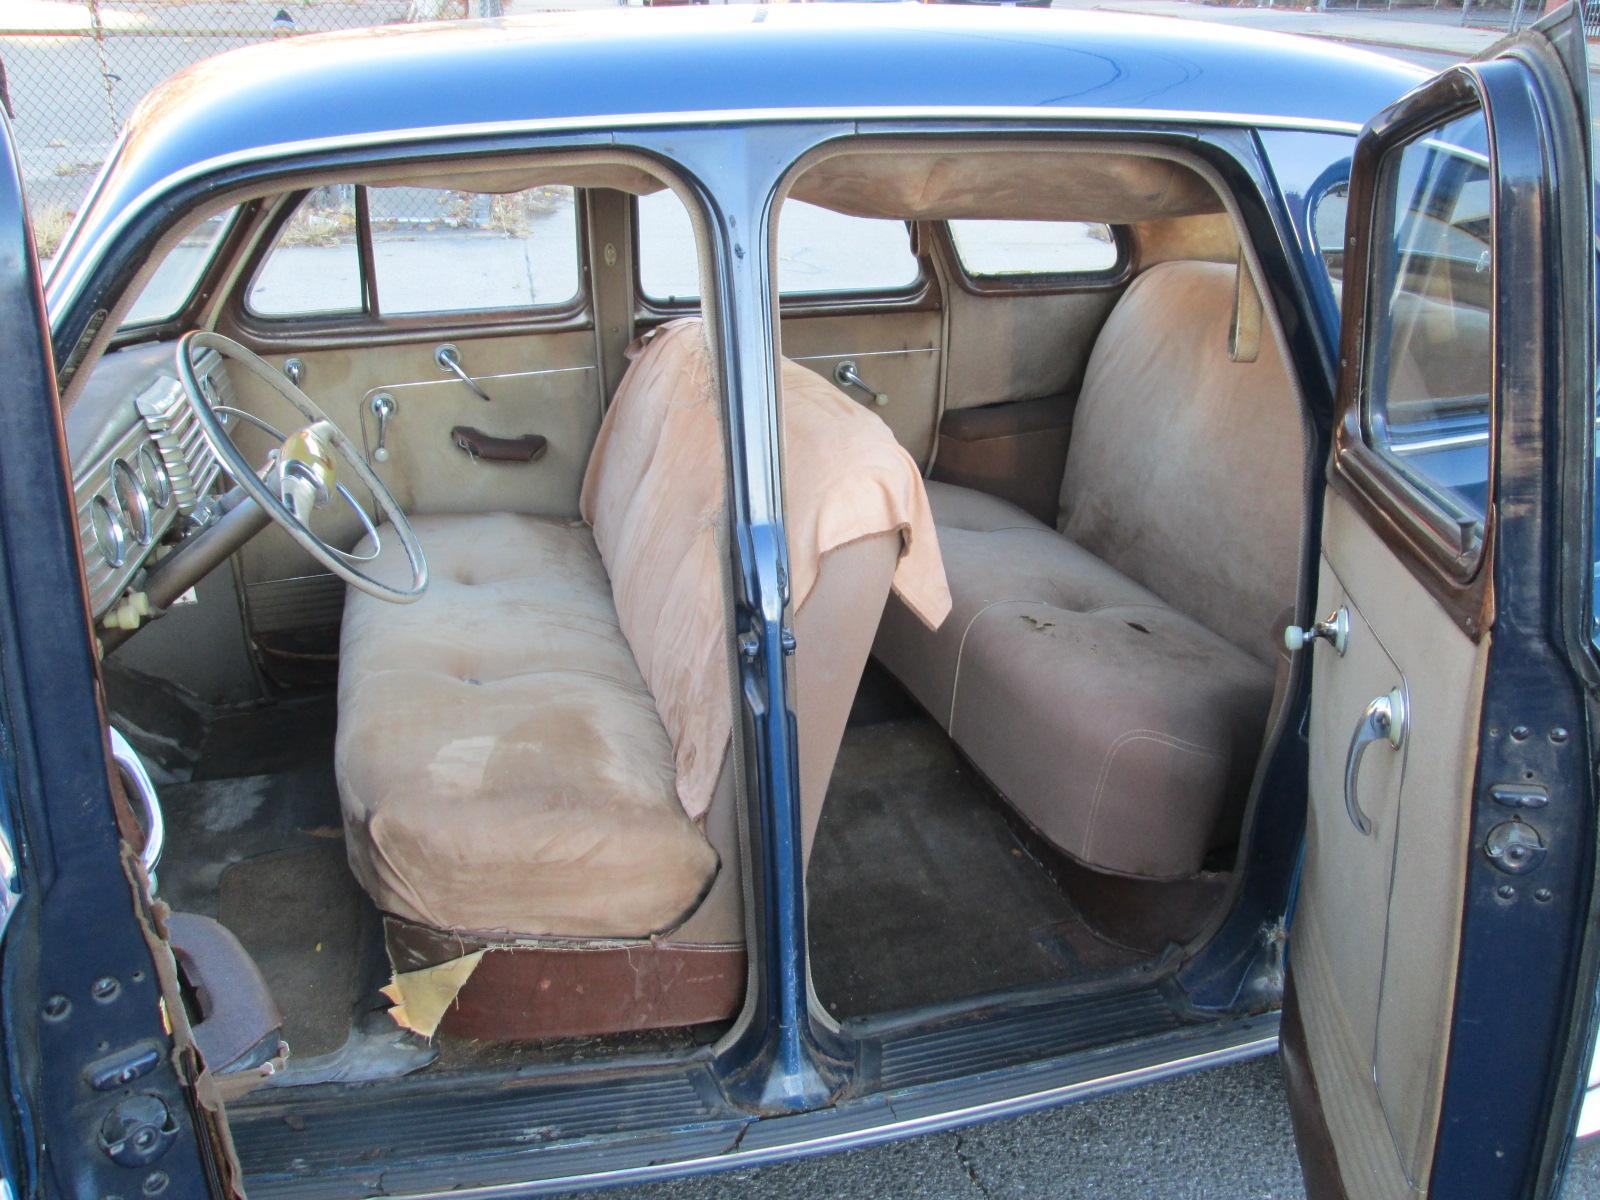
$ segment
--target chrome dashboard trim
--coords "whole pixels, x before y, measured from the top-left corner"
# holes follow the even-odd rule
[[[165,469],[169,489],[180,513],[191,513],[208,493],[220,470],[214,451],[205,440],[176,378],[163,376],[141,393],[135,404]],[[199,370],[203,381],[213,388],[213,404],[231,405],[234,399],[232,386],[219,356],[212,350],[201,355]]]
[[[141,423],[132,426],[116,441],[74,477],[74,493],[83,562],[92,615],[97,619],[112,607],[145,560],[150,547],[139,545],[132,527],[128,526],[115,492],[112,476],[113,464],[120,461],[132,464],[149,437],[145,426]],[[94,523],[94,511],[97,503],[107,506],[123,520],[123,550],[119,561],[113,562],[102,552]],[[151,545],[162,537],[178,514],[178,508],[170,502],[159,509],[151,502],[149,523]]]
[[[165,374],[148,385],[133,401],[137,422],[74,474],[74,493],[83,562],[92,615],[97,621],[118,601],[158,544],[181,516],[192,513],[213,487],[221,470],[213,451],[201,434],[178,381]],[[108,511],[120,525],[120,553],[106,555],[94,525],[96,505]],[[200,364],[205,379],[223,398],[232,398],[232,388],[219,356],[213,353]],[[129,515],[118,495],[115,480],[119,462],[126,467],[142,503],[138,515]],[[165,477],[165,489],[154,488],[138,467],[147,459],[158,462]]]

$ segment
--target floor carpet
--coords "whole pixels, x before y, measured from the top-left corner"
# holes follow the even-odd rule
[[[339,805],[329,754],[301,743],[300,765],[276,772],[164,785],[161,794],[168,827],[167,852],[158,868],[158,895],[175,910],[215,917],[238,937],[261,971],[285,1019],[285,1035],[297,1060],[332,1051],[344,1043],[378,936],[377,916],[346,865]],[[280,744],[269,756],[287,760],[291,747]]]
[[[814,988],[831,1013],[840,1019],[948,1001],[1017,986],[1085,977],[1137,963],[1143,956],[1099,939],[1017,834],[990,790],[963,761],[935,724],[923,716],[900,716],[848,728],[826,801],[808,874],[811,956]]]
[[[262,971],[285,1019],[284,1036],[298,1060],[337,1050],[346,1041],[362,981],[364,896],[346,864],[343,842],[339,841],[281,851],[233,864],[221,876],[219,921],[235,934]]]

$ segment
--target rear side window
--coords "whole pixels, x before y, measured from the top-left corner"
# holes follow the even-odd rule
[[[369,188],[340,184],[308,193],[282,229],[247,292],[246,307],[256,315],[278,319],[334,315],[417,316],[504,312],[564,306],[575,300],[580,290],[579,242],[575,195],[569,187],[540,187],[504,195],[429,188]],[[370,278],[363,279],[362,242],[370,244]]]
[[[1106,275],[1117,271],[1123,258],[1114,230],[1108,224],[1094,222],[957,219],[946,223],[963,270],[971,279],[1034,282]]]
[[[1489,468],[1494,245],[1486,123],[1479,109],[1392,152],[1381,177],[1373,257],[1374,277],[1363,404],[1364,432],[1369,444],[1455,518],[1481,522],[1486,511]]]
[[[780,295],[903,294],[919,284],[921,265],[912,250],[909,228],[901,221],[849,216],[799,201],[786,200],[779,215],[776,270]],[[669,303],[699,300],[699,284],[693,237],[687,212],[671,192],[661,192],[638,199],[639,274],[641,291],[651,300]]]

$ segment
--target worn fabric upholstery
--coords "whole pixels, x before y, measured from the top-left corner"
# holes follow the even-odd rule
[[[890,602],[874,650],[1012,804],[1054,844],[1099,870],[1169,879],[1198,870],[1209,847],[1232,827],[1256,760],[1275,681],[1274,621],[1295,599],[1302,506],[1303,434],[1296,398],[1274,339],[1266,338],[1256,363],[1232,362],[1228,350],[1235,266],[1185,261],[1155,267],[1138,278],[1114,309],[1092,353],[1078,405],[1063,486],[1062,534],[998,498],[948,485],[928,484],[953,601],[952,618],[931,634]]]
[[[679,796],[691,817],[704,813],[730,737],[732,713],[726,701],[726,637],[722,620],[724,585],[715,533],[723,518],[725,476],[709,348],[699,319],[684,319],[661,326],[625,378],[602,425],[580,501],[611,579],[622,627],[671,737],[677,764]],[[804,608],[827,553],[864,537],[897,530],[904,546],[893,579],[894,592],[919,622],[937,625],[950,606],[931,512],[916,466],[879,419],[814,374],[785,359],[782,368],[791,596],[795,607]]]
[[[717,855],[678,801],[669,740],[616,617],[606,576],[589,530],[580,523],[509,514],[414,516],[430,567],[429,589],[415,605],[395,606],[352,590],[343,625],[336,765],[352,869],[381,910],[436,929],[525,935],[634,936],[672,928],[692,910],[718,870]],[[404,566],[398,539],[385,538],[379,564]]]
[[[724,472],[717,400],[702,326],[675,322],[640,349],[605,419],[586,479],[583,522],[501,513],[413,517],[430,564],[430,586],[418,603],[395,607],[352,589],[343,624],[336,765],[352,869],[382,911],[434,929],[517,938],[639,938],[660,934],[697,945],[741,941],[734,787],[725,766],[733,712],[724,603]],[[891,580],[908,610],[937,622],[949,603],[928,503],[917,470],[879,419],[810,372],[786,363],[783,379],[792,591],[802,646],[795,659],[802,784],[814,819]],[[372,569],[381,578],[404,572],[404,554],[391,536]]]

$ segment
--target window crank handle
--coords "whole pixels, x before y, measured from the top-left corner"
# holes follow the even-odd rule
[[[847,360],[839,363],[836,367],[834,373],[835,382],[842,387],[854,387],[871,396],[875,405],[881,407],[886,406],[889,402],[889,396],[885,393],[876,391],[867,384],[858,373],[857,364],[853,361]]]
[[[377,462],[388,462],[390,455],[386,442],[390,423],[397,410],[396,401],[387,393],[379,393],[371,398],[370,407],[377,420],[377,438],[372,457]]]

